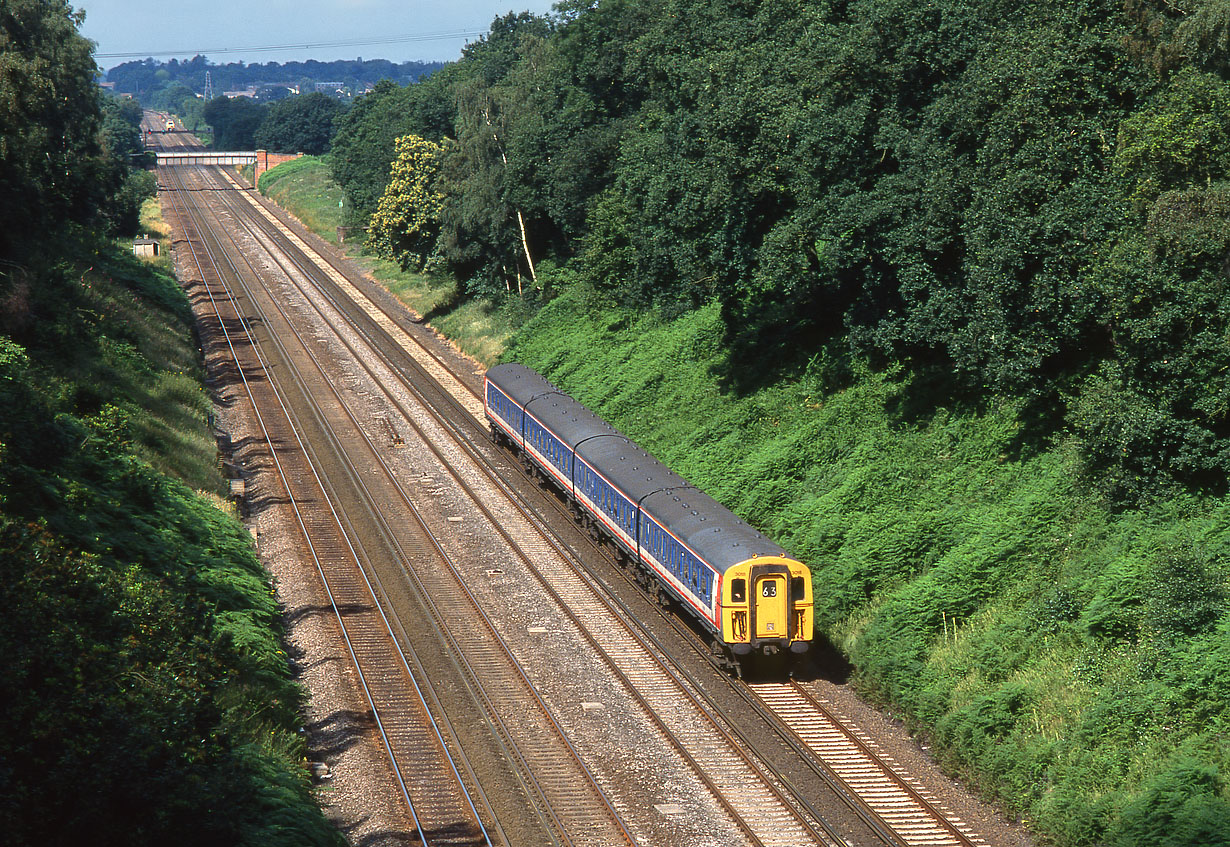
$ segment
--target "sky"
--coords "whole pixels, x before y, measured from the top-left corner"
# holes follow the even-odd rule
[[[200,52],[216,64],[351,59],[446,61],[458,58],[463,45],[487,32],[494,18],[512,11],[550,12],[553,0],[259,0],[69,0],[75,8],[87,14],[81,33],[96,42],[96,62],[104,69],[150,56],[164,62],[173,58],[188,59]]]

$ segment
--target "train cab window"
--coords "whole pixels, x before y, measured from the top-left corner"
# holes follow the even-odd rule
[[[737,603],[741,603],[746,601],[746,580],[741,578],[737,578],[731,580],[731,601]]]
[[[792,600],[802,600],[805,595],[805,588],[803,578],[798,576],[793,576],[790,581],[790,596]]]

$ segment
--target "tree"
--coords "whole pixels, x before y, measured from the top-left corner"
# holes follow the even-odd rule
[[[255,135],[266,115],[269,107],[262,106],[245,97],[228,98],[218,97],[205,104],[203,115],[206,121],[214,130],[214,144],[218,150],[249,150],[255,148]]]
[[[501,83],[516,65],[521,52],[538,46],[551,29],[548,20],[527,13],[509,14],[493,22],[490,37],[466,47],[454,91],[457,99],[456,145],[450,147],[439,183],[446,200],[442,214],[442,253],[472,290],[488,292],[512,290],[514,283],[520,292],[525,277],[535,279],[534,256],[525,212],[515,196],[517,183],[509,177],[508,136],[511,115],[521,107],[520,97],[528,92],[514,87],[502,88]]]
[[[401,87],[388,80],[379,81],[371,93],[356,99],[351,108],[337,119],[330,160],[333,177],[346,193],[351,214],[364,220],[374,212],[388,182],[396,138],[411,133],[434,142],[454,133],[456,110],[452,88],[457,66],[451,66],[415,84]]]
[[[104,96],[100,96],[101,111],[103,118],[101,131],[103,147],[113,157],[122,161],[132,162],[144,151],[140,131],[142,111],[135,101]]]
[[[317,92],[281,100],[272,106],[255,134],[256,147],[281,152],[301,152],[318,156],[328,151],[335,129],[335,120],[347,109],[338,99]]]
[[[94,217],[103,197],[118,187],[119,176],[109,166],[102,152],[99,137],[101,121],[91,43],[76,32],[83,13],[73,11],[65,0],[9,0],[0,6],[0,141],[0,256],[8,256],[15,245],[24,243],[31,232],[56,229],[65,222],[87,222]]]
[[[195,99],[195,94],[189,87],[180,82],[176,81],[157,91],[149,98],[150,106],[154,109],[177,113],[181,112],[182,104],[190,99]]]
[[[397,157],[392,166],[389,184],[371,219],[371,238],[368,244],[379,254],[394,259],[405,268],[421,269],[434,249],[439,231],[439,218],[443,197],[434,189],[442,147],[412,134],[397,139],[395,147]]]

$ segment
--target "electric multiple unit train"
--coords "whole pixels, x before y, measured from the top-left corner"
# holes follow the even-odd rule
[[[522,454],[528,464],[562,491],[590,527],[610,540],[627,562],[636,566],[640,583],[674,599],[711,634],[713,647],[737,658],[751,653],[806,652],[813,637],[813,596],[809,569],[710,497],[701,492],[538,373],[520,364],[501,364],[488,369],[485,379],[485,413],[495,438]]]

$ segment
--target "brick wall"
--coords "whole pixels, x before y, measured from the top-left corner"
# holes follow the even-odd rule
[[[260,176],[266,171],[281,164],[298,158],[304,154],[300,153],[288,154],[272,154],[265,150],[256,150],[257,159],[255,172],[253,180],[254,185],[259,185]]]

